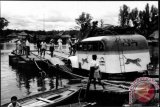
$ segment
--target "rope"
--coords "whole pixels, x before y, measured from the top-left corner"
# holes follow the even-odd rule
[[[41,72],[40,73],[42,77],[43,75],[44,72],[44,78],[46,76],[46,72],[44,71],[40,68],[35,60],[33,60],[35,64],[37,67]]]
[[[69,72],[67,72],[67,71],[68,70],[63,67],[62,66],[58,67],[61,68],[64,72],[68,73],[74,76],[84,79],[88,78],[83,76],[82,76]],[[65,71],[62,69],[64,69],[67,70]]]
[[[55,67],[58,69],[62,69],[61,70],[74,76],[77,77],[84,79],[88,77],[84,77],[70,72],[72,70],[70,70],[65,66],[59,66],[59,68]],[[50,66],[54,67],[55,66],[51,64],[46,61],[42,60],[42,61],[46,63]],[[35,54],[31,52],[31,53],[40,59],[42,59],[37,55],[35,55]],[[36,65],[37,65],[37,64],[36,63]]]

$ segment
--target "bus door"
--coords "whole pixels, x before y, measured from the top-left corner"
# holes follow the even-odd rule
[[[99,65],[101,72],[106,72],[106,57],[104,49],[105,46],[104,45],[102,42],[98,42],[98,53],[97,60],[99,63]]]
[[[80,49],[78,53],[78,57],[79,67],[80,68],[84,69],[89,70],[88,67],[89,62],[87,52],[87,43],[84,42],[83,44],[83,42],[79,44]]]

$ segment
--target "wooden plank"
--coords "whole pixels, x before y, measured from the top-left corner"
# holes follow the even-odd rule
[[[43,98],[40,97],[36,99],[42,101],[49,103],[53,103],[53,101]]]

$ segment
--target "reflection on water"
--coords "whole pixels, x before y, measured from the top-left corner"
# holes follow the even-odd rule
[[[8,56],[13,49],[15,49],[15,44],[13,43],[2,43],[4,44],[0,44],[1,54],[1,104],[2,104],[6,103],[10,101],[11,96],[15,95],[19,98],[23,98],[29,95],[31,95],[39,93],[45,91],[50,90],[55,88],[55,79],[54,74],[52,75],[50,74],[43,78],[40,76],[39,72],[32,70],[32,73],[28,71],[22,70],[18,70],[17,67],[11,66],[9,64],[9,58]],[[62,79],[63,85],[65,85],[68,81],[67,79]],[[32,45],[31,49],[35,49],[33,48],[36,46]]]
[[[15,48],[15,43],[3,43],[0,45],[0,49],[3,50],[10,50]]]

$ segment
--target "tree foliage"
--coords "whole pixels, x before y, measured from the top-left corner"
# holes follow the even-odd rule
[[[137,8],[136,8],[132,10],[130,14],[130,19],[132,22],[134,27],[137,28],[138,26],[139,21],[138,23],[139,17],[138,19],[139,12]]]
[[[98,25],[98,21],[93,21],[91,27],[90,31],[88,35],[88,37],[92,37],[97,35],[98,31],[97,27]]]
[[[129,18],[130,8],[126,5],[124,5],[121,7],[120,8],[119,18],[120,26],[125,27],[125,26],[129,26]]]
[[[75,18],[76,23],[80,26],[80,30],[79,39],[80,40],[87,37],[91,29],[91,24],[92,16],[90,14],[83,12],[82,13],[76,20]]]
[[[154,6],[152,5],[150,9],[150,7],[148,3],[147,3],[144,10],[142,11],[140,11],[136,8],[132,9],[130,13],[129,9],[130,10],[128,6],[124,5],[120,8],[119,19],[120,25],[121,27],[125,27],[128,26],[129,28],[130,24],[128,22],[131,20],[133,24],[134,31],[143,35],[146,37],[147,37],[156,30],[158,30],[158,9]]]
[[[1,30],[5,28],[3,27],[7,27],[9,23],[8,20],[3,17],[0,17],[0,28]]]

